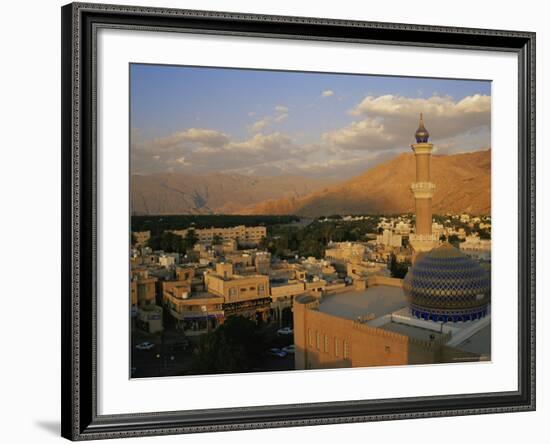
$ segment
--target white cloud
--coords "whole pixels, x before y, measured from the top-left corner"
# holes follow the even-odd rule
[[[248,128],[251,133],[258,133],[262,131],[272,124],[276,123],[280,123],[284,121],[288,118],[288,114],[289,108],[283,105],[277,105],[274,109],[274,113],[270,115],[266,116],[250,125]]]
[[[256,134],[253,137],[242,142],[232,142],[227,145],[225,149],[228,151],[249,153],[269,150],[274,151],[289,148],[292,146],[292,141],[288,136],[277,132],[268,135]]]
[[[185,160],[185,156],[182,156],[176,159],[176,163],[181,164],[179,165],[187,166],[191,165],[190,163]]]
[[[180,148],[184,145],[189,144],[196,144],[200,146],[222,146],[229,142],[229,136],[219,131],[210,129],[190,128],[186,130],[174,133],[168,136],[154,139],[145,144],[144,148],[148,149],[164,151],[169,151]]]
[[[367,96],[350,111],[350,115],[360,118],[345,127],[322,134],[322,140],[331,145],[332,150],[360,150],[375,151],[405,147],[414,141],[414,132],[418,124],[419,113],[424,113],[424,120],[433,141],[439,141],[455,139],[454,147],[460,141],[474,140],[465,136],[474,132],[478,135],[476,140],[486,140],[481,145],[488,146],[490,142],[490,120],[491,100],[490,96],[480,95],[472,95],[455,102],[451,97],[433,96],[429,98],[413,98],[391,95]],[[472,144],[467,144],[463,149],[472,149]],[[447,152],[443,148],[439,152]]]
[[[286,113],[282,113],[284,114],[279,114],[276,116],[275,116],[273,120],[278,123],[285,121],[288,118],[288,114]]]
[[[347,150],[362,150],[377,151],[391,145],[395,137],[385,127],[381,122],[375,119],[364,119],[364,120],[352,122],[351,124],[343,128],[322,134],[322,140],[332,148]]]
[[[132,171],[141,174],[165,171],[188,171],[191,164],[195,173],[233,171],[248,174],[272,175],[283,174],[300,174],[316,177],[344,178],[360,173],[375,164],[402,152],[410,152],[410,144],[414,142],[414,133],[418,124],[418,114],[422,112],[437,153],[444,154],[490,148],[490,96],[474,95],[456,101],[449,97],[410,98],[390,95],[376,97],[369,95],[358,102],[349,113],[351,117],[349,123],[325,132],[316,137],[309,132],[305,138],[297,134],[291,136],[280,131],[268,131],[271,127],[292,117],[285,105],[277,105],[271,114],[253,122],[249,128],[251,135],[243,140],[237,140],[229,135],[211,128],[189,128],[160,138],[143,140],[140,131],[132,131]],[[307,143],[299,143],[295,140],[307,140]]]
[[[270,124],[271,119],[270,117],[266,117],[264,118],[259,120],[253,123],[249,128],[249,129],[252,133],[259,132],[263,130]]]
[[[334,95],[334,91],[329,89],[322,91],[321,96],[324,98],[330,97]]]
[[[423,112],[426,116],[435,117],[443,117],[447,118],[460,117],[464,114],[478,114],[482,115],[490,112],[491,106],[491,96],[475,95],[466,97],[456,103],[450,96],[433,96],[427,99],[421,98],[413,98],[390,95],[385,95],[376,97],[372,96],[367,96],[354,108],[349,113],[357,116],[361,115],[374,114],[380,116],[408,116],[412,115],[417,116],[419,112]]]

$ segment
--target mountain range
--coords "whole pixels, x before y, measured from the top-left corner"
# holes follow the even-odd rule
[[[204,214],[237,214],[244,208],[251,208],[256,204],[271,199],[283,198],[292,200],[306,196],[328,184],[325,180],[290,175],[284,176],[252,176],[220,173],[195,175],[172,173],[160,173],[149,175],[133,175],[131,179],[131,201],[132,215]]]
[[[414,201],[409,185],[415,181],[415,159],[413,153],[403,153],[356,176],[341,182],[328,182],[324,180],[295,176],[259,177],[238,175],[214,174],[197,176],[176,174],[160,174],[132,177],[132,208],[134,214],[268,214],[272,215],[293,214],[309,217],[334,214],[403,213],[414,211]],[[437,185],[433,200],[433,211],[440,214],[451,213],[490,214],[491,204],[491,150],[451,155],[433,155],[431,167],[432,181]]]

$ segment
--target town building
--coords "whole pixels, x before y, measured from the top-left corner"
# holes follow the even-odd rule
[[[131,316],[136,319],[136,327],[151,333],[159,332],[163,329],[162,318],[162,307],[156,305],[156,286],[157,278],[150,276],[148,270],[143,268],[138,268],[131,271],[130,289],[131,297]]]
[[[221,262],[216,264],[216,268],[205,273],[204,278],[207,292],[224,298],[223,308],[225,316],[234,315],[240,315],[256,321],[268,321],[271,302],[269,277],[265,275],[243,275],[235,274],[233,264]]]
[[[150,231],[142,231],[140,232],[132,232],[132,233],[134,240],[134,245],[137,247],[141,247],[146,246],[151,236],[151,235]]]
[[[376,242],[379,244],[386,245],[392,247],[396,247],[398,248],[402,246],[402,235],[395,233],[388,229],[384,229],[383,234],[377,235]]]
[[[131,300],[136,302],[136,306],[142,306],[155,304],[156,292],[155,283],[157,282],[157,278],[150,276],[148,270],[143,268],[138,268],[136,269],[132,269],[131,274]]]
[[[465,253],[472,257],[476,258],[480,260],[489,261],[491,260],[491,239],[482,239],[476,234],[471,234],[473,235],[466,236],[465,240],[459,244],[460,250]]]
[[[325,258],[334,261],[343,263],[352,262],[360,262],[365,258],[366,246],[356,242],[330,242],[325,250]]]
[[[175,266],[179,261],[179,254],[177,253],[163,253],[158,256],[158,263],[161,267],[165,267],[167,268]]]
[[[394,228],[394,233],[398,235],[405,236],[409,236],[412,230],[410,223],[399,220],[395,225]]]
[[[212,228],[196,229],[193,228],[180,230],[172,230],[172,233],[185,238],[187,235],[189,230],[193,230],[198,239],[198,243],[208,244],[212,244],[216,239],[223,243],[229,241],[235,241],[242,246],[255,246],[259,245],[263,238],[267,237],[267,230],[265,226],[261,226],[247,227],[243,225],[233,227],[221,228],[210,227]]]
[[[208,293],[191,293],[190,288],[185,285],[167,285],[163,292],[163,304],[175,321],[177,330],[181,330],[190,336],[202,334],[215,329],[224,322],[224,309],[223,311],[224,298],[219,296]]]
[[[137,328],[149,333],[157,333],[163,331],[163,322],[162,318],[163,310],[160,306],[152,304],[153,305],[146,305],[138,307],[137,314],[136,324]]]

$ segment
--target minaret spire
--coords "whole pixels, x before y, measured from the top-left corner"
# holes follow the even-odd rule
[[[437,246],[438,241],[432,233],[432,198],[435,191],[435,184],[431,182],[431,154],[434,144],[428,143],[429,137],[429,131],[424,127],[423,113],[420,114],[419,126],[415,133],[416,144],[410,145],[415,155],[416,165],[416,181],[411,184],[411,190],[415,198],[416,218],[416,227],[415,234],[410,236],[410,244],[415,252],[428,251]]]
[[[427,130],[424,125],[423,117],[423,113],[420,113],[419,127],[418,128],[415,134],[415,136],[417,143],[428,143],[429,136],[429,132]]]

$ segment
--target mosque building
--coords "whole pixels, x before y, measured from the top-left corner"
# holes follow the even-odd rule
[[[483,361],[491,360],[490,275],[475,261],[448,243],[442,243],[432,233],[432,200],[436,186],[431,181],[430,163],[433,146],[421,115],[419,127],[415,134],[416,143],[412,145],[416,163],[416,181],[410,186],[415,200],[416,222],[415,233],[410,235],[410,244],[413,251],[413,263],[404,279],[375,275],[367,277],[365,289],[329,295],[303,295],[295,298],[293,310],[296,369],[355,367]]]

